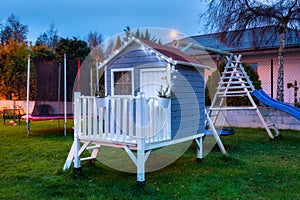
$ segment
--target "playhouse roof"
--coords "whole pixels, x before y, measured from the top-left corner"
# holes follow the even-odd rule
[[[143,43],[154,49],[160,53],[175,61],[180,64],[198,66],[198,67],[211,68],[207,66],[203,66],[199,61],[187,54],[183,52],[176,48],[169,46],[155,43],[145,40],[141,40]]]
[[[110,62],[125,50],[130,44],[135,43],[142,47],[143,48],[161,57],[165,61],[174,65],[180,64],[188,66],[201,67],[199,68],[211,69],[209,68],[211,67],[202,65],[199,61],[190,56],[190,55],[186,54],[178,49],[173,47],[155,43],[145,40],[133,37],[128,41],[113,54],[104,61],[101,65],[105,65]]]

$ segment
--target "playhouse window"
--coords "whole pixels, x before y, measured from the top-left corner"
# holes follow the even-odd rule
[[[132,95],[132,71],[114,71],[113,74],[113,81],[114,95]]]

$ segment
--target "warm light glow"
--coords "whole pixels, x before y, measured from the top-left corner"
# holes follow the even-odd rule
[[[170,37],[173,39],[176,39],[178,35],[178,32],[174,30],[173,29],[170,33]]]

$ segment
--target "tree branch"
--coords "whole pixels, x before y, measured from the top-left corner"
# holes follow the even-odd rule
[[[275,7],[266,6],[266,8],[256,6],[252,6],[250,5],[248,0],[244,0],[245,3],[248,10],[254,14],[254,15],[260,17],[258,16],[263,16],[271,18],[276,18],[274,19],[280,20],[282,18],[281,13],[279,10],[275,9]]]

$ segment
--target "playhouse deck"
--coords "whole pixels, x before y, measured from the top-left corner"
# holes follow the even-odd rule
[[[205,133],[201,133],[179,138],[172,138],[171,131],[171,104],[165,108],[159,107],[157,98],[146,98],[142,93],[135,97],[130,98],[124,97],[108,97],[104,98],[104,102],[99,98],[92,96],[84,96],[79,93],[75,93],[74,98],[74,141],[63,169],[69,169],[74,160],[74,169],[81,168],[80,162],[84,160],[95,159],[99,152],[101,146],[110,146],[124,149],[137,167],[137,181],[145,181],[145,163],[150,154],[152,149],[170,145],[186,141],[195,139],[199,145],[197,157],[202,158],[202,138]],[[86,158],[79,157],[87,148],[92,150],[91,156]],[[131,151],[137,151],[136,155]]]

